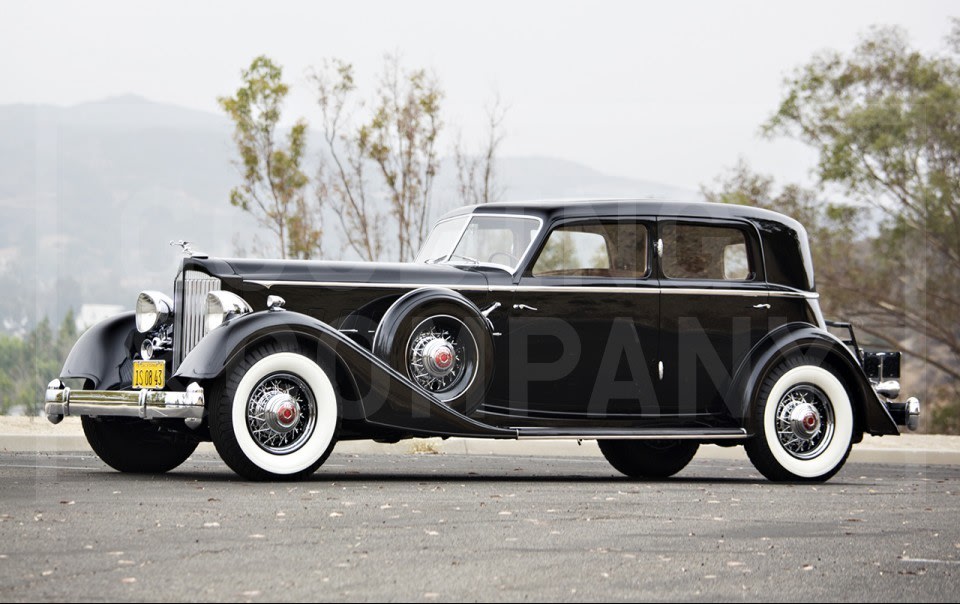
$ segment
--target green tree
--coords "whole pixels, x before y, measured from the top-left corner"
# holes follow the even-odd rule
[[[4,414],[13,411],[35,414],[41,410],[43,397],[48,381],[58,376],[68,353],[72,348],[78,337],[75,325],[74,313],[71,308],[67,313],[55,336],[48,317],[43,319],[22,338],[0,334],[0,413]]]
[[[885,323],[903,324],[948,349],[952,359],[933,358],[917,349],[912,351],[960,381],[960,265],[960,64],[955,43],[944,56],[926,56],[908,46],[905,34],[897,28],[874,29],[856,48],[850,57],[828,52],[801,68],[787,83],[787,91],[777,111],[766,126],[767,133],[793,136],[813,147],[819,153],[818,172],[822,183],[839,185],[853,200],[874,206],[885,218],[879,225],[875,261],[870,280],[883,286],[868,289],[872,295],[862,297],[862,312]],[[863,283],[851,283],[851,287],[860,291]]]
[[[849,54],[826,52],[818,55],[788,78],[780,105],[763,129],[767,136],[789,136],[805,143],[817,151],[817,191],[791,186],[775,193],[770,179],[752,174],[741,164],[716,190],[706,192],[711,199],[765,206],[798,216],[810,229],[818,282],[837,309],[860,319],[860,329],[926,363],[940,372],[942,406],[934,413],[942,429],[960,430],[960,151],[960,22],[956,22],[944,52],[928,55],[910,47],[903,31],[897,28],[874,28]],[[843,203],[826,203],[826,198],[843,199]]]
[[[285,145],[279,141],[278,126],[289,87],[282,81],[282,68],[266,56],[258,56],[242,74],[243,83],[233,96],[219,98],[218,102],[234,123],[234,139],[241,157],[237,164],[243,176],[243,183],[231,190],[230,203],[250,213],[275,236],[281,257],[308,258],[319,252],[322,232],[319,223],[319,216],[305,198],[309,180],[301,168],[306,146],[307,123],[301,118],[289,131]]]

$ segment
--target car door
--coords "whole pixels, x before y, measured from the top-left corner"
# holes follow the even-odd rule
[[[762,257],[756,230],[751,225],[734,221],[671,219],[661,218],[658,222],[658,273],[661,288],[660,347],[658,397],[665,412],[676,415],[681,421],[716,425],[738,415],[740,400],[723,400],[735,372],[750,350],[767,332],[768,297],[762,273]]]
[[[522,274],[509,305],[508,362],[499,366],[507,375],[507,384],[501,384],[499,397],[511,416],[584,420],[590,418],[602,421],[657,415],[656,387],[653,377],[658,352],[659,298],[651,261],[653,220],[591,218],[554,223],[539,252]]]

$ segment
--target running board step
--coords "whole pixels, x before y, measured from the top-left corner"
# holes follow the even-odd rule
[[[674,439],[705,440],[745,439],[748,437],[746,430],[740,428],[732,429],[630,429],[618,428],[572,429],[542,428],[521,427],[516,429],[520,440],[535,439],[597,440],[602,439],[647,440]]]

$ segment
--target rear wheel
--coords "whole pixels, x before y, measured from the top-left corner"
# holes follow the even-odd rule
[[[677,473],[687,466],[697,452],[699,445],[697,441],[683,440],[598,440],[599,447],[604,456],[613,467],[622,473],[633,478],[667,478]]]
[[[756,433],[745,445],[748,456],[757,469],[767,478],[774,481],[825,481],[838,472],[845,462],[851,450],[854,425],[854,415],[852,405],[844,384],[830,367],[814,363],[802,357],[796,357],[783,362],[768,375],[761,386],[753,410]]]
[[[188,435],[166,431],[160,426],[144,420],[132,418],[96,417],[82,416],[81,421],[85,436],[92,449],[103,462],[116,470],[127,473],[157,474],[169,471],[179,466],[192,454],[199,444],[199,440]]]
[[[211,436],[218,452],[227,465],[242,477],[252,480],[293,480],[308,477],[326,460],[335,445],[339,423],[338,398],[328,370],[302,354],[297,346],[269,344],[255,349],[228,371],[224,384],[211,400],[210,421]]]

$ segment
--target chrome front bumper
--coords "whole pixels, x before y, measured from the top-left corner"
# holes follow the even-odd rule
[[[136,417],[143,419],[183,419],[198,422],[202,419],[204,411],[204,391],[196,382],[190,384],[184,392],[156,391],[152,390],[122,391],[72,390],[64,386],[60,380],[53,380],[48,385],[46,392],[44,410],[47,417],[53,424],[59,423],[65,416],[113,416]]]

